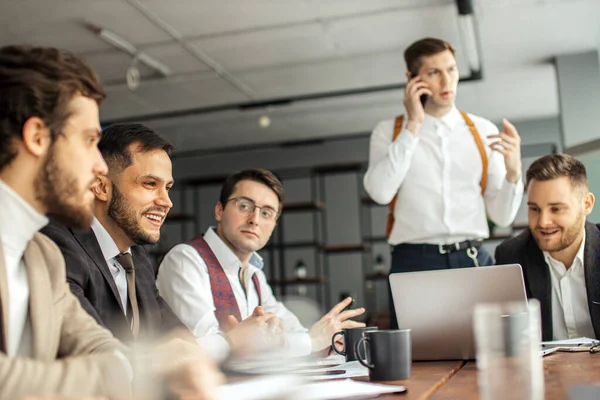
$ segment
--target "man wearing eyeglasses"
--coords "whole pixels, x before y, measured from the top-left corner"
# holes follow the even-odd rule
[[[216,228],[209,228],[204,235],[184,244],[177,245],[166,255],[159,269],[157,284],[163,297],[186,326],[197,336],[208,336],[214,339],[213,355],[218,346],[222,359],[231,351],[250,353],[278,347],[264,338],[260,331],[236,332],[239,322],[255,315],[263,314],[276,319],[283,332],[282,350],[291,355],[305,355],[328,348],[333,334],[343,328],[361,327],[365,325],[349,319],[364,313],[364,309],[342,311],[352,302],[350,298],[339,303],[309,330],[302,326],[296,316],[275,298],[262,270],[263,260],[256,252],[266,245],[274,229],[282,207],[284,192],[281,182],[269,171],[253,169],[236,173],[227,178],[221,190],[220,198],[215,208]]]

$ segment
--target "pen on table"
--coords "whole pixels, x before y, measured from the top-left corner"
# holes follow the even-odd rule
[[[312,371],[300,372],[297,374],[301,375],[315,376],[324,375],[341,375],[346,373],[346,370],[330,370],[326,371],[320,371],[310,372]]]
[[[337,367],[341,365],[339,364],[317,364],[315,365],[303,366],[298,369],[304,370],[302,369],[317,369],[328,368]]]

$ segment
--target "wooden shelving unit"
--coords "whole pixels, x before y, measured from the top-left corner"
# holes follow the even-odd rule
[[[378,280],[387,280],[388,278],[388,273],[376,272],[372,273],[369,273],[365,275],[365,280],[369,281]]]
[[[328,254],[350,252],[362,252],[370,250],[370,243],[351,243],[349,244],[342,244],[324,245],[320,247],[320,250]]]
[[[301,202],[289,203],[284,204],[283,209],[286,213],[292,212],[315,211],[321,211],[325,209],[325,203],[321,201],[309,201],[305,202]]]
[[[326,277],[307,277],[305,278],[297,278],[293,279],[277,280],[269,281],[269,284],[273,286],[289,286],[293,285],[316,284],[320,284],[328,282]]]

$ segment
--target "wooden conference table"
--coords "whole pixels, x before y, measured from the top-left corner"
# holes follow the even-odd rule
[[[458,399],[475,400],[479,399],[477,383],[477,370],[475,362],[445,361],[438,362],[414,362],[410,379],[392,383],[405,385],[408,390],[406,394],[381,396],[377,399],[431,400],[454,400]],[[600,385],[600,354],[591,354],[587,352],[570,353],[564,352],[557,352],[544,357],[545,394],[545,400],[557,400],[568,399],[568,387],[575,385],[586,385],[595,384]]]

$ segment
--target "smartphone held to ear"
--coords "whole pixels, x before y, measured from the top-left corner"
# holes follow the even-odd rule
[[[420,101],[423,107],[425,107],[426,102],[427,104],[428,98],[429,96],[426,94],[424,94],[420,96]],[[411,79],[414,79],[417,75],[418,74],[412,73],[411,75]]]

